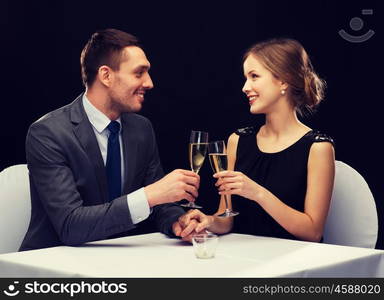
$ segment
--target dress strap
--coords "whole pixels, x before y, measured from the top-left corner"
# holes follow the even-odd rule
[[[309,137],[312,142],[328,142],[332,144],[335,148],[335,142],[333,138],[326,134],[319,132],[321,131],[315,130],[311,130],[313,131],[308,132],[305,136]]]
[[[249,127],[241,128],[236,130],[235,133],[240,136],[244,136],[251,135],[256,133],[256,131],[255,127],[251,126]]]

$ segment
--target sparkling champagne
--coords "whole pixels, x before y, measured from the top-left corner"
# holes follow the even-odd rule
[[[218,172],[227,170],[227,154],[221,153],[210,153],[209,156],[210,163],[213,170],[216,174]]]
[[[206,154],[208,145],[207,143],[190,143],[189,146],[189,157],[191,169],[196,173],[198,173],[205,159]]]

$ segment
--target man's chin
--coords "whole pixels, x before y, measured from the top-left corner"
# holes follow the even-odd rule
[[[128,106],[124,107],[124,112],[129,113],[134,113],[138,112],[142,109],[142,105],[141,103],[137,103],[137,104],[130,106]]]

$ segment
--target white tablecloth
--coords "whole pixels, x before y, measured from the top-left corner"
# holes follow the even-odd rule
[[[69,247],[65,246],[0,255],[0,277],[161,277],[165,278],[192,277],[345,277],[384,277],[384,251],[379,250],[314,243],[245,235],[235,234],[220,236],[216,257],[212,259],[195,259],[192,245],[176,239],[170,239],[159,233],[150,234],[120,238],[89,243],[79,247]]]

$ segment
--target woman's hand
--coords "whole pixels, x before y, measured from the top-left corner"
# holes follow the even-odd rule
[[[207,215],[197,209],[193,209],[188,211],[188,212],[181,216],[179,218],[173,225],[173,231],[176,236],[179,236],[185,241],[191,242],[193,234],[199,233],[206,230],[212,224],[214,220],[213,216]]]
[[[218,187],[220,195],[231,195],[235,194],[251,200],[257,201],[260,198],[264,188],[248,177],[241,172],[233,171],[223,171],[214,174],[213,177],[218,179],[215,185]]]

